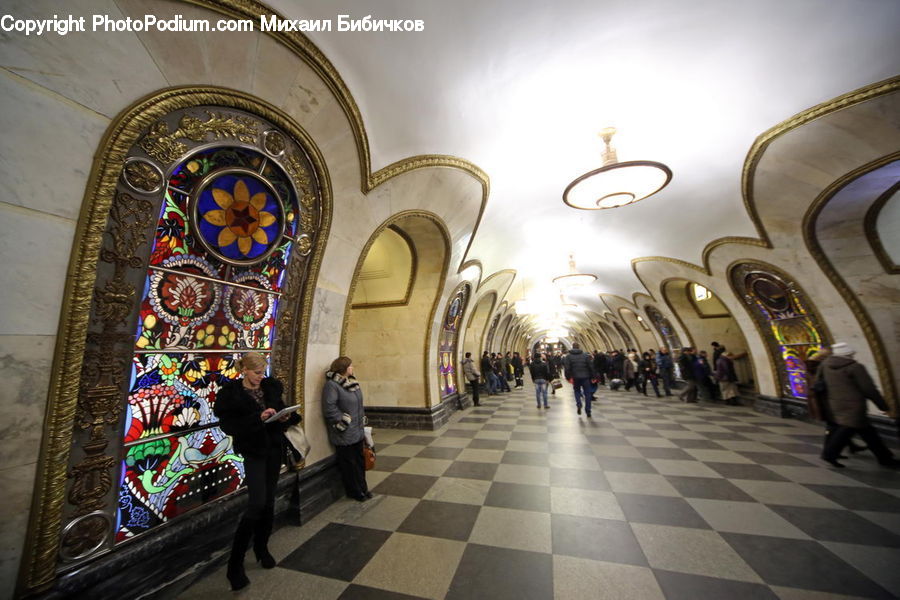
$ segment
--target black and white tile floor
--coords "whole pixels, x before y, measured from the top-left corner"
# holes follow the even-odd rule
[[[569,385],[552,397],[550,410],[536,409],[531,384],[523,390],[484,399],[482,406],[456,414],[449,425],[435,432],[376,430],[378,465],[367,477],[376,498],[361,504],[351,500],[339,501],[303,527],[283,527],[273,536],[272,552],[280,560],[276,569],[264,571],[247,563],[252,585],[239,595],[246,598],[337,599],[559,599],[643,598],[782,599],[894,598],[900,596],[900,473],[881,469],[869,453],[849,459],[845,470],[832,469],[817,459],[823,430],[813,425],[761,415],[748,408],[705,404],[684,405],[675,398],[646,398],[633,392],[599,390],[591,421],[577,414]],[[204,598],[229,592],[222,568],[183,593],[182,598]]]

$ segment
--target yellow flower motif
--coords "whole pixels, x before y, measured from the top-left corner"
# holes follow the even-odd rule
[[[263,228],[273,224],[276,220],[275,215],[263,210],[267,200],[267,194],[261,191],[251,197],[245,181],[239,179],[233,188],[233,195],[220,188],[212,188],[213,198],[221,209],[208,211],[203,215],[203,219],[215,226],[223,227],[219,234],[217,242],[220,247],[225,247],[237,241],[239,250],[246,256],[251,251],[253,240],[266,246],[269,242],[268,236]]]

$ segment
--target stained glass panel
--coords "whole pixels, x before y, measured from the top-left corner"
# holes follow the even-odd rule
[[[459,327],[466,305],[468,297],[468,286],[463,285],[454,295],[448,306],[441,331],[439,342],[439,378],[442,398],[458,392],[456,372],[456,355]]]
[[[744,264],[736,267],[732,272],[732,282],[750,308],[751,315],[757,321],[771,351],[778,357],[777,364],[783,395],[801,399],[807,398],[806,360],[827,342],[817,317],[812,311],[802,291],[793,283],[780,274],[772,272],[762,265]]]
[[[674,351],[683,347],[680,338],[668,319],[662,315],[660,311],[654,307],[648,305],[645,308],[649,318],[656,328],[664,343],[670,351]]]
[[[125,541],[185,512],[237,489],[245,478],[242,458],[234,453],[230,439],[216,425],[213,408],[217,391],[225,381],[238,377],[235,361],[248,349],[268,353],[272,350],[279,301],[301,211],[294,188],[282,168],[259,152],[246,148],[217,147],[199,150],[184,159],[171,171],[156,229],[137,329],[123,440],[125,451],[121,474],[116,542]]]

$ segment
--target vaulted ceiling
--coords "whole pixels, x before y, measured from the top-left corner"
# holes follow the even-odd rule
[[[574,251],[579,271],[598,275],[598,280],[572,297],[583,309],[603,313],[601,292],[627,297],[644,289],[630,267],[633,257],[667,256],[699,264],[706,243],[723,236],[757,236],[745,209],[741,183],[743,164],[756,137],[792,115],[844,93],[900,73],[900,2],[893,0],[756,0],[747,3],[718,0],[485,0],[437,1],[269,0],[271,6],[290,18],[336,19],[339,14],[380,19],[422,19],[426,27],[422,33],[315,32],[308,34],[337,68],[360,107],[369,138],[373,171],[406,157],[423,154],[450,154],[474,162],[490,176],[490,198],[467,259],[481,261],[484,277],[506,268],[518,273],[507,300],[548,286],[552,277],[567,272],[567,254]],[[666,163],[675,174],[668,188],[640,203],[611,210],[579,211],[562,204],[562,192],[572,179],[601,165],[598,131],[609,124],[620,130],[614,141],[620,160],[646,159]]]

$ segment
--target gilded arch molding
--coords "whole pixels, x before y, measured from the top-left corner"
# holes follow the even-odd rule
[[[490,181],[488,175],[476,165],[462,158],[448,155],[432,154],[409,157],[393,163],[373,173],[371,169],[371,156],[367,134],[360,110],[349,89],[335,67],[315,44],[301,32],[289,31],[280,32],[268,31],[268,35],[286,47],[309,66],[323,81],[337,100],[350,124],[360,159],[361,192],[367,194],[385,182],[405,173],[420,169],[438,167],[460,170],[472,176],[482,187],[482,197],[478,215],[469,241],[460,261],[457,274],[470,265],[466,260],[483,217],[490,191]],[[280,13],[255,0],[180,0],[185,3],[197,5],[236,19],[250,19],[258,23],[261,15],[275,15],[282,18]]]
[[[218,87],[173,87],[151,94],[124,110],[113,119],[101,141],[88,178],[68,269],[49,388],[46,414],[25,547],[20,568],[19,590],[28,594],[50,586],[56,578],[63,509],[66,501],[67,471],[73,443],[73,427],[77,416],[80,384],[85,357],[86,341],[104,239],[112,214],[117,185],[128,152],[151,126],[173,111],[200,106],[220,106],[256,115],[270,122],[299,142],[307,153],[320,188],[321,211],[318,242],[313,245],[309,258],[308,274],[298,296],[300,326],[294,349],[295,399],[302,404],[309,321],[315,284],[330,229],[332,209],[331,185],[326,165],[314,142],[299,125],[279,109],[264,101],[239,91]]]
[[[400,220],[411,217],[425,219],[434,224],[439,232],[443,244],[444,258],[434,299],[430,308],[425,335],[423,367],[426,406],[431,406],[432,394],[432,387],[429,383],[431,373],[429,366],[432,330],[436,313],[443,296],[443,291],[446,283],[452,247],[449,231],[441,218],[437,215],[428,211],[416,210],[409,210],[396,213],[392,215],[380,225],[372,233],[361,251],[354,270],[344,309],[339,350],[341,355],[347,355],[347,339],[352,306],[352,300],[364,261],[376,239],[388,228]]]

